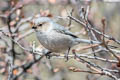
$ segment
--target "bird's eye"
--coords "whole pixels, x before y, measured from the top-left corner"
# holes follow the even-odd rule
[[[40,26],[42,26],[42,24],[37,25]]]

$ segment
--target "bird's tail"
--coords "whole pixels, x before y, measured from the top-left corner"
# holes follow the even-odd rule
[[[96,44],[100,44],[102,42],[94,41],[95,40],[90,40],[84,39],[76,38],[76,41],[79,43],[85,43],[92,44],[90,43]]]

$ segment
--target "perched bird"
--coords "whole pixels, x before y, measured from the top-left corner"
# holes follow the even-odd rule
[[[90,41],[88,40],[81,39],[76,36],[71,32],[62,26],[58,24],[51,19],[47,17],[38,17],[40,18],[36,18],[32,20],[33,26],[32,28],[34,29],[37,37],[40,43],[47,49],[51,52],[57,52],[55,53],[65,52],[65,56],[67,59],[68,61],[68,55],[71,47],[72,47],[80,43],[80,42],[84,43],[82,42],[86,43],[90,43]],[[96,43],[95,40],[94,43]]]

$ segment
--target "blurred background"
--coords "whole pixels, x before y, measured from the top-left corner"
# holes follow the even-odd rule
[[[83,0],[0,0],[0,29],[1,29],[6,33],[10,32],[9,31],[6,26],[7,26],[7,20],[1,15],[3,15],[7,16],[11,9],[15,6],[25,5],[19,10],[21,11],[17,11],[12,15],[12,19],[13,19],[10,24],[11,26],[11,30],[15,31],[14,30],[14,26],[18,22],[14,20],[16,15],[20,13],[20,17],[17,19],[27,19],[32,16],[39,14],[43,15],[44,16],[48,15],[52,16],[52,19],[57,20],[57,23],[61,24],[67,28],[69,24],[69,20],[65,18],[64,17],[68,16],[68,13],[70,13],[72,9],[74,10],[72,16],[73,16],[78,19],[80,19],[80,8],[82,7],[86,7],[88,4],[90,7],[88,18],[93,26],[94,25],[97,30],[102,31],[102,25],[101,21],[104,17],[106,21],[105,33],[112,36],[117,39],[120,40],[120,13],[120,3],[118,2],[112,2],[101,0],[95,0],[91,1]],[[70,61],[65,62],[65,59],[56,58],[46,59],[45,56],[42,60],[36,63],[20,76],[17,80],[112,80],[112,79],[106,76],[104,76],[93,74],[81,72],[74,72],[69,70],[68,68],[70,67],[74,67],[79,68],[83,70],[89,70],[86,65],[85,63],[82,63],[72,58],[68,60]],[[9,47],[11,46],[11,42],[9,38],[6,37],[0,33],[0,36],[4,37],[0,39],[0,80],[7,80],[8,72],[8,66],[9,54]],[[36,47],[42,47],[37,39],[35,34],[32,30],[30,24],[26,22],[20,25],[19,29],[16,34],[15,34],[19,43],[26,48],[30,47],[33,41],[36,41]],[[20,66],[21,64],[25,64],[33,59],[33,55],[26,51],[22,50],[19,46],[15,44],[14,51],[19,55],[16,55],[15,64],[15,65]],[[74,21],[72,21],[70,27],[70,29],[72,32],[77,34],[79,32],[78,36],[84,39],[88,39],[88,35],[83,26],[79,24]],[[110,63],[92,60],[91,61],[99,65],[106,68],[112,68],[114,64]],[[104,58],[108,58],[113,59],[106,54],[101,52],[100,56]],[[88,52],[92,50],[90,49],[86,49],[88,50],[82,50],[77,53],[82,54],[83,54]],[[82,46],[87,46],[87,44],[81,44],[73,48],[78,49],[84,47]],[[14,70],[14,75],[18,74],[18,70]],[[119,47],[120,46],[114,43],[111,43],[111,44]],[[21,37],[25,34],[29,34],[27,36],[23,37]],[[58,17],[62,17],[64,18],[60,19],[58,19]]]

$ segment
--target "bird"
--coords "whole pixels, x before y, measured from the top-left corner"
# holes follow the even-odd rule
[[[48,17],[38,17],[40,18],[36,18],[32,20],[32,25],[33,23],[32,30],[33,28],[36,34],[37,38],[42,46],[44,47],[51,52],[59,53],[64,52],[65,54],[66,59],[68,60],[68,55],[70,51],[70,49],[76,45],[77,45],[81,42],[90,43],[90,41],[88,40],[85,41],[84,39],[81,39],[75,35],[70,31],[63,26],[57,23],[50,18]]]

